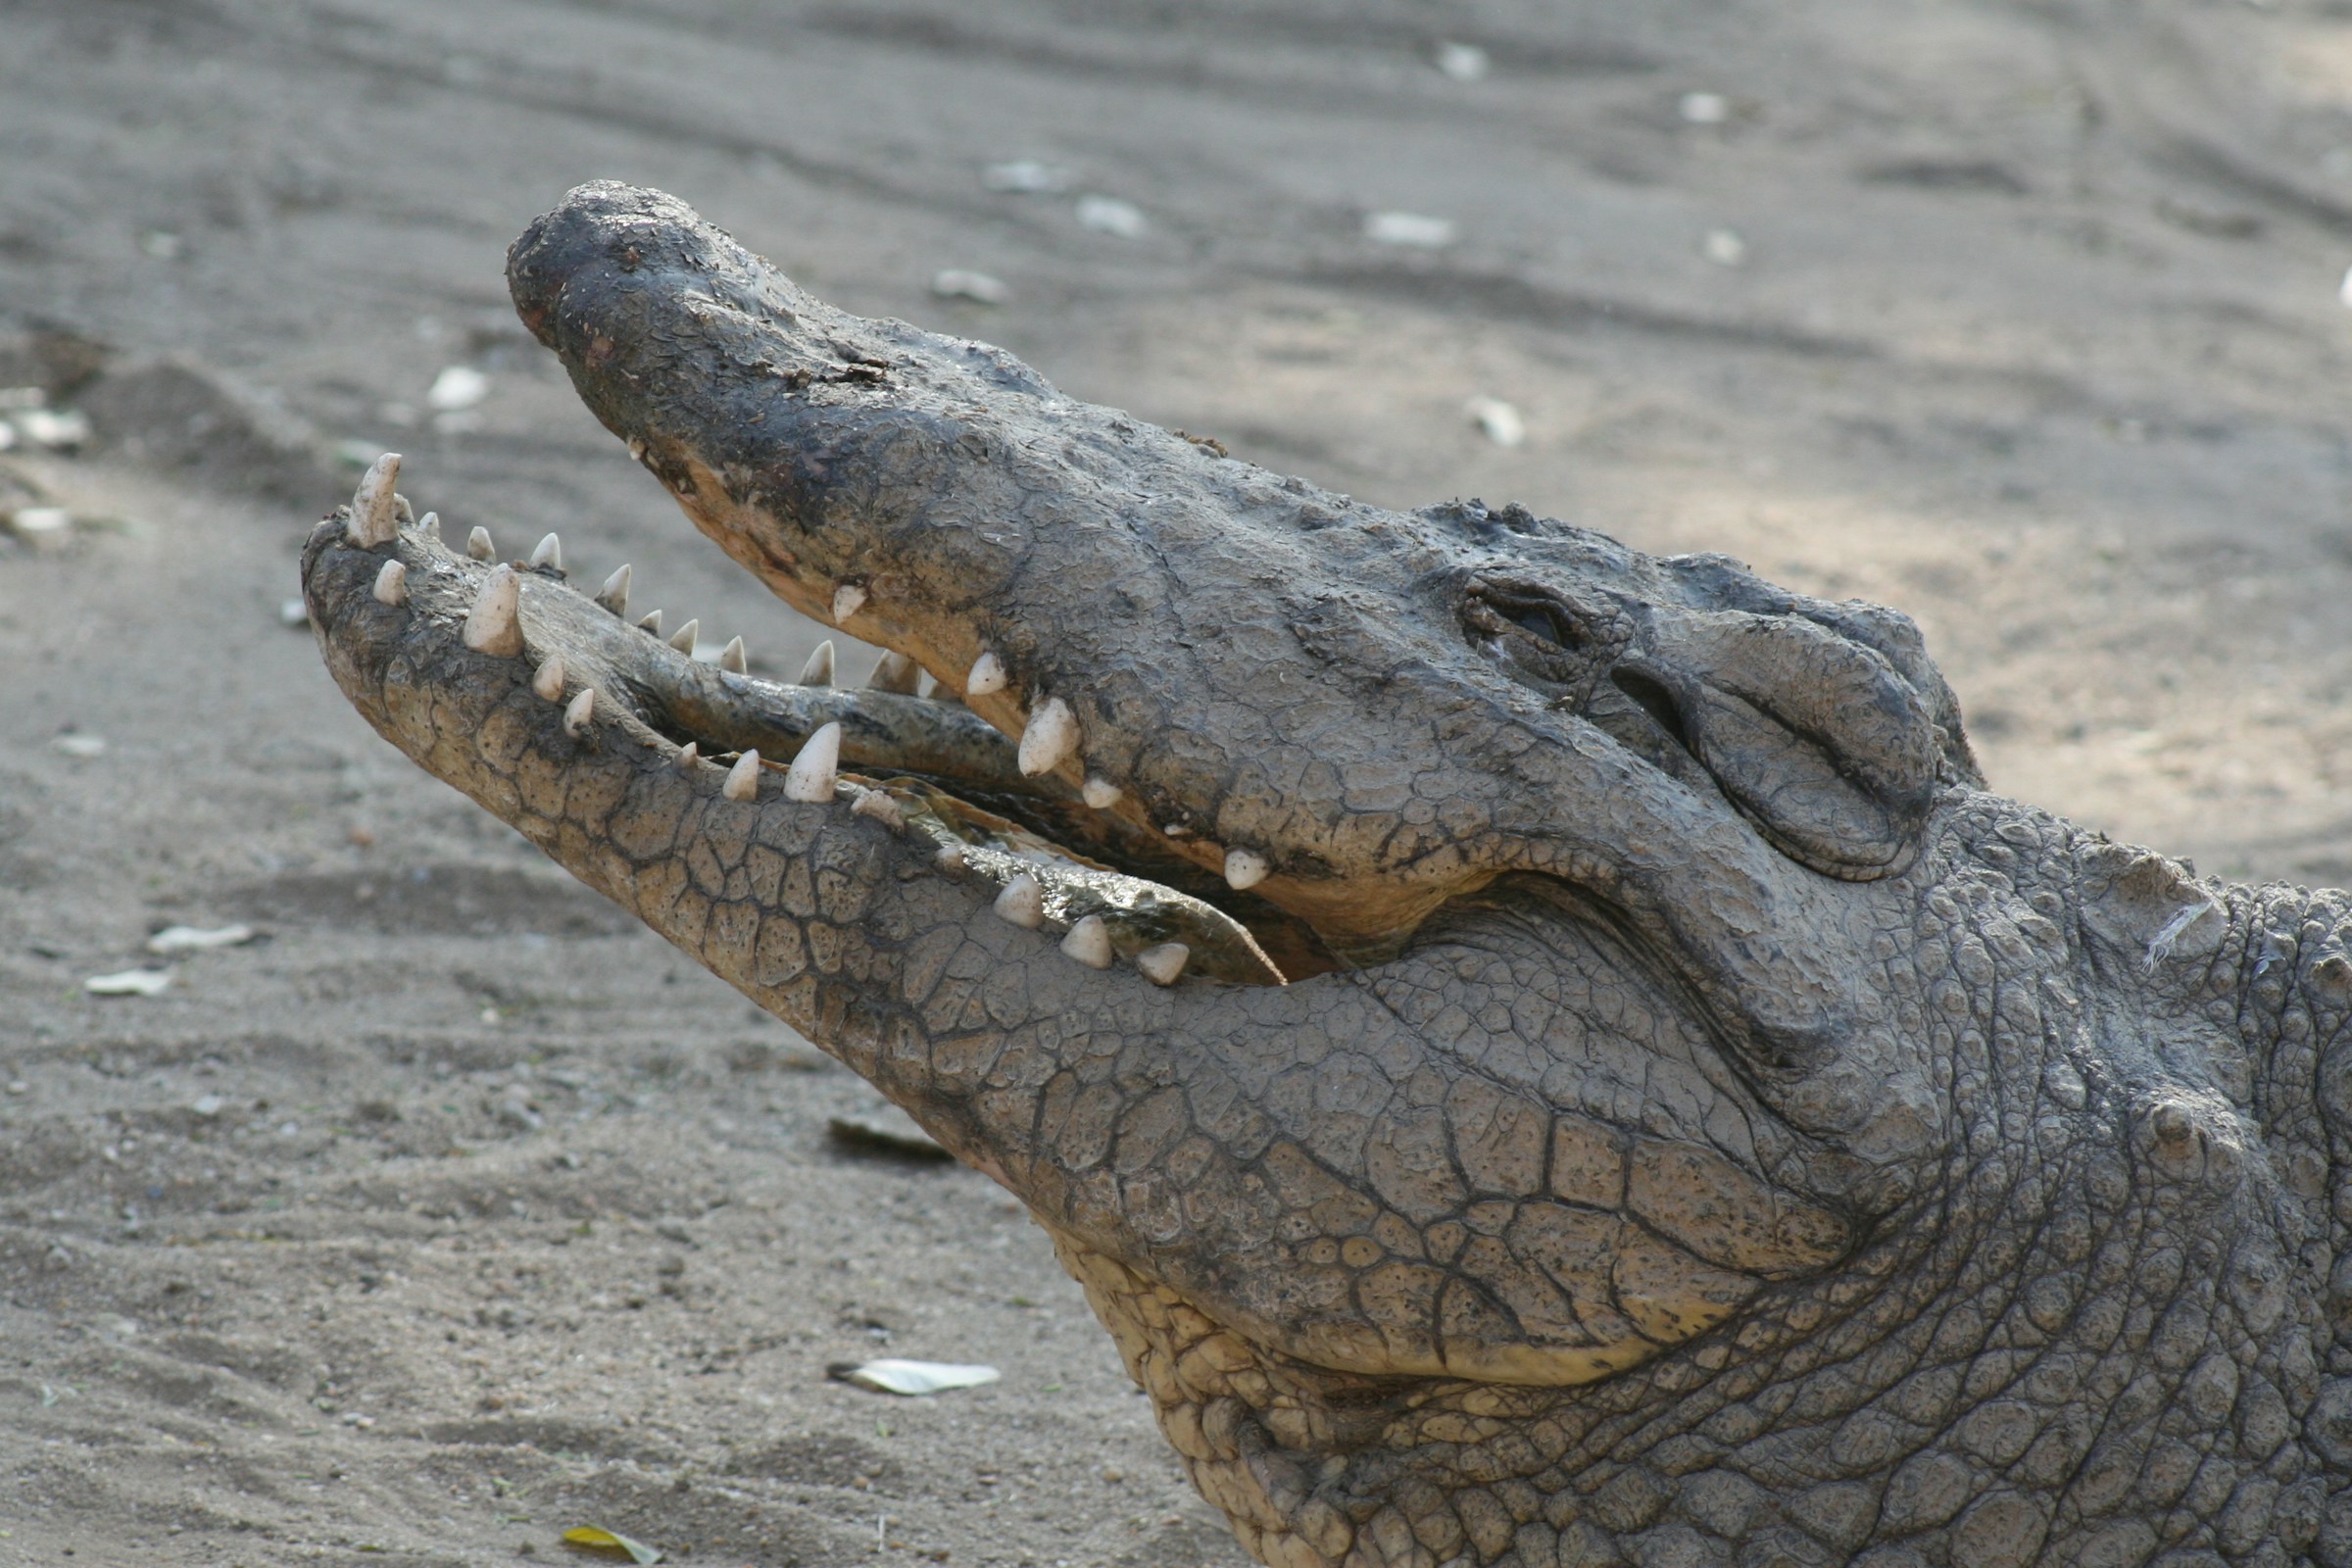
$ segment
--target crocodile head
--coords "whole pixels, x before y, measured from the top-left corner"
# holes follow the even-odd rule
[[[335,679],[382,734],[866,1077],[1021,1199],[1054,1234],[1204,1491],[1271,1562],[1490,1560],[1606,1524],[1592,1507],[1491,1529],[1475,1503],[1514,1474],[1552,1497],[1608,1483],[1604,1438],[1797,1353],[1832,1319],[1942,1300],[2015,1184],[1981,1129],[2034,1102],[2069,1026],[2074,940],[2017,858],[2076,863],[2064,824],[1984,805],[1953,700],[1902,615],[1779,591],[1722,557],[1649,558],[1588,529],[1466,501],[1402,514],[1353,502],[1058,392],[1003,351],[830,310],[661,193],[594,183],[531,225],[509,258],[515,305],[595,412],[704,532],[797,610],[893,651],[872,687],[768,682],[625,618],[625,572],[592,598],[568,586],[551,539],[527,564],[450,552],[392,496],[389,463],[307,545],[303,587]]]

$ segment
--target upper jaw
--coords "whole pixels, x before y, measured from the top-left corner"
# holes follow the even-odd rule
[[[1621,860],[1625,841],[1724,854],[1733,879],[1778,881],[1777,857],[1731,810],[1672,783],[1495,669],[1464,643],[1448,606],[1417,603],[1421,586],[1454,572],[1465,552],[1442,531],[1232,461],[1110,411],[1071,402],[1002,352],[831,311],[662,193],[606,184],[583,186],[527,230],[510,254],[510,281],[521,318],[563,359],[583,398],[715,542],[801,612],[909,656],[1074,792],[1088,788],[1125,831],[1304,920],[1342,956],[1362,961],[1391,954],[1441,904],[1509,869],[1575,875]],[[1056,740],[1040,740],[1032,724],[1050,709]]]
[[[1563,878],[1616,911],[1770,1062],[1831,1056],[1856,1025],[1848,952],[1882,917],[1900,918],[1900,871],[1916,855],[1950,762],[1936,743],[1948,696],[1915,645],[1705,559],[1657,563],[1584,532],[1472,506],[1389,514],[1228,459],[1117,413],[1071,402],[1003,352],[832,311],[660,192],[584,185],[516,241],[508,270],[520,316],[564,362],[583,398],[715,542],[803,612],[907,655],[1019,746],[1023,770],[1086,801],[1114,863],[1150,848],[1310,929],[1318,966],[1386,958],[1446,902],[1515,871]],[[1619,628],[1584,651],[1667,681],[1684,716],[1682,758],[1629,744],[1465,636],[1461,595],[1478,568],[1524,560],[1533,587],[1621,611]],[[1865,779],[1864,857],[1838,864],[1840,817],[1772,822],[1769,788],[1736,805],[1725,780],[1769,784],[1777,758],[1823,787]],[[1834,699],[1784,719],[1750,677]],[[1852,741],[1857,766],[1815,743],[1823,732]],[[1845,1093],[1825,1115],[1864,1114]]]

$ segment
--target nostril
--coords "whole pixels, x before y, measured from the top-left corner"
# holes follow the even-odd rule
[[[1682,749],[1695,758],[1697,754],[1688,731],[1680,706],[1670,691],[1661,682],[1637,670],[1621,665],[1611,670],[1610,677],[1613,683],[1639,706]]]

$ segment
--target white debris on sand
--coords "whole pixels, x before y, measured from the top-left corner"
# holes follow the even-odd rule
[[[1509,402],[1489,396],[1478,396],[1468,399],[1464,407],[1465,416],[1494,444],[1504,448],[1516,448],[1524,443],[1526,436],[1525,422],[1518,410]]]
[[[1055,194],[1066,190],[1072,181],[1069,172],[1033,159],[1023,159],[989,164],[982,172],[982,186],[991,191],[1019,194]]]
[[[1700,249],[1705,260],[1719,267],[1734,269],[1743,266],[1748,256],[1748,244],[1737,231],[1727,228],[1716,228],[1708,231],[1702,238]]]
[[[1138,238],[1146,231],[1147,221],[1141,210],[1133,204],[1116,198],[1098,195],[1081,196],[1076,205],[1076,219],[1082,228],[1122,238]]]
[[[467,366],[450,366],[440,371],[426,394],[428,408],[439,414],[457,413],[475,408],[488,396],[490,382],[484,373]]]
[[[183,925],[171,926],[152,935],[145,946],[150,953],[163,956],[242,945],[253,941],[258,934],[251,925],[238,924],[220,928],[200,928]]]
[[[1458,227],[1451,220],[1398,211],[1379,211],[1366,215],[1363,227],[1365,237],[1375,243],[1414,249],[1441,249],[1454,244],[1458,238]]]
[[[1717,125],[1726,122],[1730,117],[1730,105],[1728,100],[1720,94],[1703,91],[1693,91],[1683,95],[1678,104],[1678,111],[1683,121],[1693,125]]]
[[[1488,51],[1477,45],[1455,41],[1439,42],[1433,53],[1432,62],[1442,74],[1456,81],[1469,82],[1483,79],[1490,73],[1492,62]]]
[[[85,993],[96,996],[128,996],[155,997],[169,987],[172,979],[172,970],[133,969],[86,978],[81,985]]]
[[[838,1373],[842,1380],[873,1391],[908,1396],[923,1396],[945,1391],[982,1386],[998,1382],[1002,1375],[998,1368],[982,1364],[957,1364],[897,1359],[880,1359],[851,1367]]]
[[[992,306],[1004,304],[1010,297],[1009,289],[1003,281],[989,274],[969,270],[951,269],[938,271],[931,282],[932,293],[942,298],[961,298]]]

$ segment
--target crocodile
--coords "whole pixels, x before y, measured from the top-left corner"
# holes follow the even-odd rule
[[[1359,1565],[2352,1563],[2352,898],[2331,891],[2227,885],[1987,790],[1950,690],[1903,614],[1782,591],[1721,555],[1651,558],[1587,528],[1474,500],[1390,511],[1234,459],[1218,444],[1068,398],[1004,351],[826,307],[671,196],[606,181],[576,188],[512,247],[508,282],[523,322],[695,525],[798,611],[888,651],[867,686],[835,685],[829,644],[793,682],[628,612],[629,569],[573,588],[557,538],[503,562],[484,529],[456,549],[399,494],[388,455],[305,545],[302,589],[332,677],[381,735],[866,1079],[1022,1202],[1052,1237],[1197,1486],[1258,1560],[1285,1568]]]

